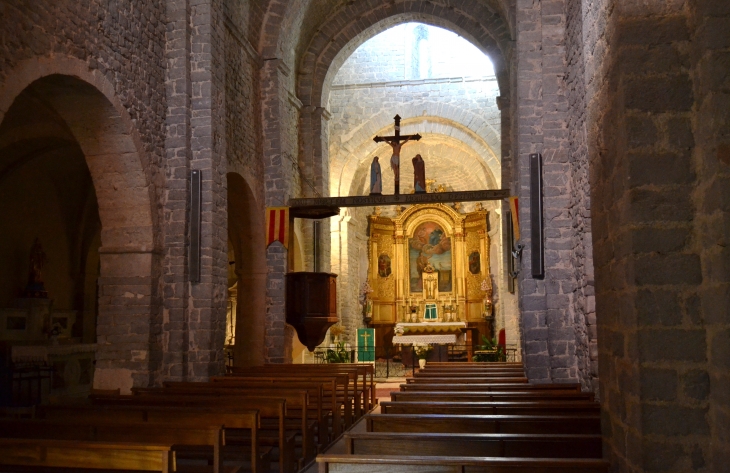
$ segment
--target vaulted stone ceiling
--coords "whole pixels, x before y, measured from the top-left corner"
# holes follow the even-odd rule
[[[321,106],[325,99],[331,77],[325,77],[333,70],[337,70],[346,57],[364,41],[391,26],[393,22],[418,21],[448,28],[467,38],[490,56],[495,65],[495,69],[502,88],[507,86],[507,65],[512,52],[513,35],[509,0],[435,0],[427,2],[366,0],[261,0],[257,5],[258,14],[251,17],[260,17],[263,23],[257,47],[265,59],[277,57],[294,67],[298,76],[297,95],[304,105]]]

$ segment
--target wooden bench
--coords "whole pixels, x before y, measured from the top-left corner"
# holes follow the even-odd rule
[[[559,401],[495,402],[443,402],[425,401],[415,402],[401,401],[397,402],[385,401],[381,404],[381,413],[386,414],[454,414],[477,415],[532,415],[539,414],[562,415],[589,414],[596,415],[600,413],[600,406],[597,402],[579,401]]]
[[[200,382],[201,383],[175,383],[174,387],[135,389],[135,393],[143,397],[150,396],[214,396],[219,397],[223,396],[237,398],[241,395],[252,394],[259,396],[265,396],[269,395],[284,399],[286,403],[285,426],[287,430],[296,429],[301,436],[302,459],[307,460],[314,458],[314,437],[317,420],[313,418],[311,424],[309,423],[308,394],[307,390],[277,388],[267,383],[260,389],[241,388]]]
[[[473,433],[518,433],[527,434],[531,433],[546,434],[600,434],[600,415],[533,415],[529,416],[519,415],[460,415],[426,414],[415,415],[403,414],[367,414],[365,418],[367,431],[372,432]]]
[[[160,411],[166,409],[174,411],[189,410],[235,412],[240,409],[254,409],[258,412],[262,422],[266,419],[272,419],[276,425],[260,429],[257,434],[259,445],[274,446],[278,449],[280,473],[286,473],[293,470],[296,464],[296,458],[294,452],[294,435],[288,436],[285,423],[286,415],[286,400],[278,398],[272,398],[242,396],[228,400],[219,396],[177,396],[173,395],[161,396],[115,396],[111,397],[97,396],[92,398],[93,405],[87,409],[105,408],[99,412],[87,415],[102,415],[112,417],[121,409],[125,409],[129,412],[139,412],[125,415],[139,415],[144,419],[148,418],[148,412],[152,410]],[[236,439],[240,442],[253,441],[252,434],[243,437],[239,435]],[[77,409],[81,411],[81,406],[74,406],[72,410]],[[55,406],[53,412],[58,412]]]
[[[452,433],[422,433],[363,432],[359,433],[345,433],[346,454],[414,455],[431,456],[477,456],[506,457],[559,458],[602,458],[602,439],[600,435],[509,434],[500,434],[482,433],[474,434]]]
[[[285,396],[287,401],[287,416],[293,417],[298,416],[305,425],[309,426],[311,421],[316,425],[317,443],[321,448],[329,444],[329,423],[328,419],[332,420],[334,412],[338,407],[337,399],[329,397],[334,404],[325,405],[323,382],[304,382],[300,381],[275,385],[267,382],[262,384],[247,382],[245,378],[214,378],[216,382],[204,383],[168,383],[168,391],[191,388],[200,392],[205,391],[221,394],[227,394],[223,389],[233,389],[237,390],[233,395],[250,393],[257,396],[275,396],[279,394]],[[292,397],[292,393],[296,393],[297,398]],[[307,394],[303,397],[301,393]]]
[[[441,377],[433,377],[429,376],[425,377],[406,378],[406,384],[528,384],[528,379],[525,377],[481,377],[464,377],[451,375],[449,378],[444,375]]]
[[[282,383],[291,383],[290,386],[300,383],[323,382],[323,395],[331,399],[332,412],[333,436],[337,437],[342,433],[344,419],[344,428],[349,428],[354,421],[353,416],[353,405],[354,401],[351,389],[351,383],[348,374],[334,375],[319,375],[307,376],[301,373],[297,376],[289,375],[284,376],[280,373],[270,372],[267,376],[260,372],[248,373],[239,370],[238,374],[222,377],[214,377],[210,380],[214,383],[223,382],[227,379],[242,383],[246,380],[246,385],[256,386],[260,383],[267,383],[271,385],[282,385]]]
[[[237,473],[241,466],[223,467],[222,449],[224,442],[224,433],[223,426],[198,425],[189,422],[164,425],[138,422],[132,423],[109,422],[102,420],[79,419],[58,421],[38,420],[28,420],[0,421],[0,435],[4,440],[8,438],[28,440],[63,440],[83,442],[103,442],[119,445],[125,444],[174,445],[179,454],[185,452],[185,447],[207,447],[206,457],[212,462],[212,469],[196,468],[196,471],[212,471],[212,473]],[[184,468],[175,468],[176,472]],[[6,460],[0,459],[0,463]]]
[[[32,439],[0,438],[0,465],[42,468],[45,472],[49,469],[72,469],[76,470],[93,469],[98,470],[151,471],[165,473],[175,472],[175,455],[171,444],[119,443],[45,439]]]
[[[443,370],[433,371],[421,370],[414,373],[413,378],[417,379],[424,378],[440,378],[444,377],[473,378],[477,378],[481,377],[488,378],[504,377],[505,378],[525,378],[525,373],[521,370],[516,370],[512,372],[498,371],[473,371]]]
[[[269,462],[266,459],[268,450],[259,448],[259,433],[260,421],[258,411],[231,407],[220,409],[213,407],[194,408],[188,407],[183,409],[167,406],[152,407],[130,406],[118,407],[66,406],[39,406],[37,413],[38,419],[48,422],[63,422],[71,425],[101,422],[105,425],[127,424],[132,423],[143,424],[143,429],[176,428],[183,429],[223,426],[228,440],[227,455],[249,464],[252,472],[261,471],[260,464]],[[231,440],[237,431],[246,431],[247,444],[244,451],[241,447],[231,448]]]
[[[374,407],[376,401],[374,379],[374,365],[369,363],[358,363],[356,364],[306,364],[284,365],[278,365],[268,364],[263,367],[276,367],[280,370],[282,366],[286,369],[292,369],[296,372],[301,372],[297,369],[306,369],[317,370],[327,372],[338,371],[355,370],[362,378],[361,385],[365,393],[365,399],[368,403],[363,407],[367,412]]]
[[[457,401],[467,402],[476,401],[486,402],[491,401],[513,401],[536,400],[544,399],[549,400],[588,400],[593,401],[594,397],[593,393],[586,393],[570,391],[544,391],[520,392],[514,391],[510,392],[498,391],[427,391],[394,391],[390,393],[392,401],[440,401],[444,402]]]
[[[532,391],[564,391],[581,392],[581,388],[579,384],[561,384],[557,383],[553,384],[503,383],[427,383],[420,383],[416,384],[400,384],[400,391],[498,391],[502,392],[509,391],[523,391],[527,392]]]
[[[477,457],[407,456],[326,454],[316,457],[320,473],[386,473],[397,472],[420,473],[607,473],[609,466],[607,461],[595,459],[557,459]]]

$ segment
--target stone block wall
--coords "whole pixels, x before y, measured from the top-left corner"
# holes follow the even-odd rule
[[[719,189],[726,188],[728,165],[722,159],[729,114],[727,71],[721,64],[730,44],[728,25],[730,10],[724,2],[699,1],[686,4],[678,2],[646,2],[642,6],[605,4],[605,10],[591,17],[597,48],[604,55],[593,65],[598,100],[589,106],[589,117],[594,119],[590,146],[593,150],[590,171],[593,208],[600,366],[605,451],[616,471],[724,471],[728,463],[727,357],[728,299],[727,256],[723,249],[727,237],[728,195]]]
[[[585,196],[585,170],[578,132],[569,130],[570,126],[581,123],[580,111],[569,107],[571,101],[579,100],[581,91],[571,87],[568,62],[577,60],[568,54],[571,33],[565,21],[569,13],[564,0],[555,0],[539,2],[517,0],[517,98],[513,106],[516,113],[516,158],[513,169],[514,186],[520,198],[521,243],[525,245],[519,276],[519,290],[525,363],[528,376],[532,382],[583,382],[586,389],[595,389],[590,358],[591,341],[587,335],[586,321],[592,316],[589,301],[591,260],[589,254],[590,228],[584,221],[590,207]],[[545,279],[533,279],[531,266],[529,154],[540,152],[543,156],[544,251]],[[580,72],[575,70],[573,78],[580,77]]]

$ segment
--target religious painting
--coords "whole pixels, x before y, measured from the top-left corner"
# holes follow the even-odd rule
[[[391,258],[386,254],[381,254],[378,259],[378,275],[381,277],[386,277],[390,276],[392,272],[391,265]]]
[[[474,251],[469,255],[468,260],[468,264],[470,273],[476,275],[480,274],[481,270],[481,260],[479,251]]]
[[[429,263],[438,274],[438,292],[452,292],[452,262],[451,239],[437,222],[424,222],[416,228],[413,235],[409,240],[409,266],[410,293],[423,292],[423,287],[422,273]]]

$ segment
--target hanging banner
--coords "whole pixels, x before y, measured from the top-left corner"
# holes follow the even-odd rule
[[[267,238],[266,243],[266,247],[277,241],[281,242],[284,247],[288,249],[289,225],[289,207],[266,207],[266,232]]]
[[[514,236],[514,240],[517,241],[520,239],[519,218],[519,201],[518,197],[509,197],[509,201],[512,219],[513,231]]]
[[[374,329],[370,328],[361,328],[357,330],[358,352],[358,362],[375,361],[375,350]]]

